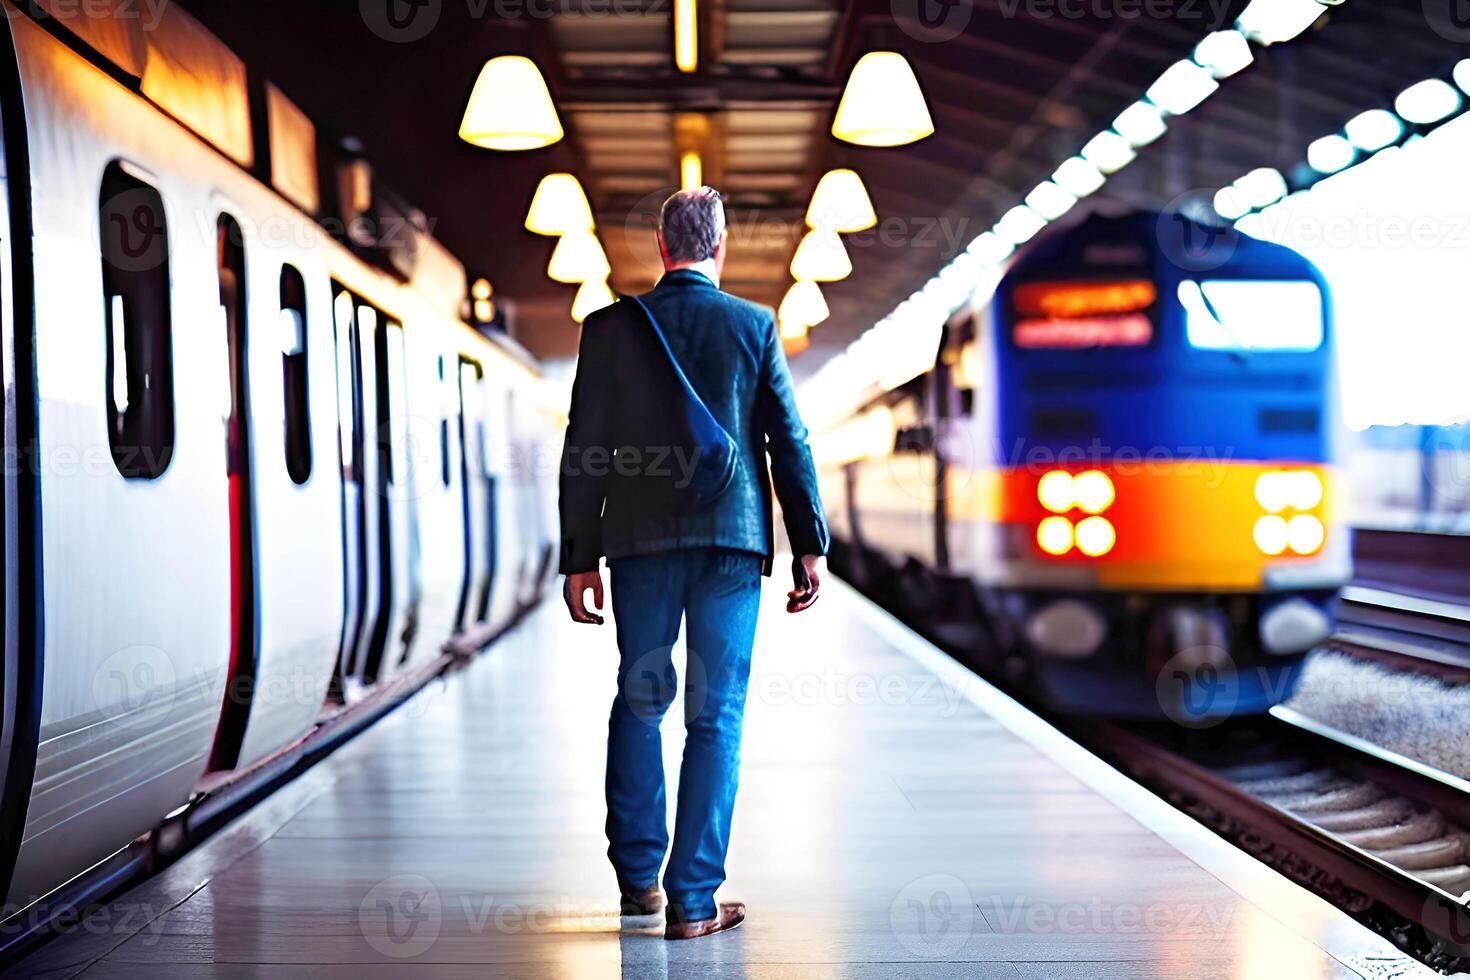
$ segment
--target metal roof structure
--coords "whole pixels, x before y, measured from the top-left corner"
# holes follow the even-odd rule
[[[673,66],[671,0],[370,0],[335,5],[261,0],[248,5],[189,3],[192,12],[307,110],[321,131],[354,134],[385,178],[430,216],[435,234],[514,303],[514,335],[535,353],[556,357],[574,352],[577,329],[567,313],[575,287],[550,282],[543,273],[553,242],[526,232],[521,223],[539,177],[555,169],[575,172],[588,191],[619,292],[647,289],[659,273],[650,229],[659,201],[678,184],[680,152],[698,150],[706,179],[728,195],[733,243],[725,284],[736,293],[775,306],[791,281],[787,268],[812,190],[826,168],[848,166],[862,174],[880,218],[877,228],[845,237],[855,270],[850,278],[822,287],[833,312],[792,366],[804,374],[892,309],[1114,118],[1205,34],[1231,25],[1245,3],[1225,0],[701,0],[701,68],[683,75]],[[1430,8],[1441,0],[1345,0],[1294,41],[1255,50],[1256,61],[1147,148],[1097,194],[1102,201],[1157,208],[1191,190],[1212,191],[1256,167],[1275,166],[1289,175],[1310,142],[1423,78],[1443,74],[1470,50],[1470,33]],[[457,140],[456,129],[475,75],[488,57],[525,53],[542,66],[568,135],[548,149],[510,154],[476,149]],[[848,70],[861,52],[881,48],[902,51],[915,67],[934,119],[935,135],[909,146],[878,149],[841,144],[828,131]]]

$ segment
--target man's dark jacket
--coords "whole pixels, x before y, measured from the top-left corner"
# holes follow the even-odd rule
[[[583,327],[560,475],[561,573],[568,574],[596,569],[600,560],[695,547],[720,547],[763,554],[768,575],[773,546],[771,485],[781,504],[787,533],[795,555],[825,555],[829,540],[805,429],[795,408],[791,379],[771,311],[721,291],[703,274],[688,269],[666,273],[653,290],[641,297],[662,328],[674,356],[696,392],[739,447],[734,475],[728,490],[707,504],[673,488],[689,461],[670,423],[680,407],[667,358],[635,304],[624,300],[588,316]]]

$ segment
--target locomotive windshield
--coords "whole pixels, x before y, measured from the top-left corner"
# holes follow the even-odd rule
[[[1196,349],[1239,353],[1266,352],[1311,352],[1320,348],[1324,339],[1323,308],[1321,292],[1315,283],[1303,280],[1183,280],[1178,287],[1178,298],[1185,312],[1187,340]]]

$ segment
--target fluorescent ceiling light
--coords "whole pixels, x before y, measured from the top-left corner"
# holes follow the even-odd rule
[[[1227,220],[1236,220],[1250,211],[1250,207],[1243,199],[1237,187],[1231,186],[1219,189],[1214,196],[1213,201],[1214,208],[1219,215]]]
[[[1356,157],[1356,149],[1344,136],[1333,134],[1314,140],[1307,148],[1307,163],[1314,169],[1325,174],[1335,173],[1351,165]]]
[[[1309,28],[1327,8],[1316,0],[1251,0],[1236,22],[1236,28],[1249,38],[1264,46],[1293,39]]]
[[[1161,111],[1157,106],[1140,100],[1126,109],[1113,121],[1113,129],[1125,139],[1133,147],[1140,147],[1150,144],[1161,136],[1167,128]]]
[[[1117,134],[1109,130],[1100,133],[1087,143],[1080,152],[1081,156],[1098,168],[1104,174],[1112,174],[1129,163],[1137,156],[1129,143]]]
[[[1208,69],[1188,60],[1181,60],[1170,66],[1144,93],[1149,101],[1171,114],[1181,115],[1191,110],[1219,88],[1219,83]]]
[[[696,0],[674,0],[673,16],[675,35],[675,63],[680,72],[689,73],[696,71],[698,61],[698,20]]]
[[[1397,116],[1387,110],[1381,109],[1372,109],[1359,114],[1348,122],[1345,127],[1347,138],[1360,149],[1371,152],[1387,146],[1396,141],[1403,134],[1403,125]]]
[[[1002,262],[1014,251],[1015,245],[1011,242],[1003,239],[993,231],[986,231],[974,239],[966,249],[967,253],[973,256],[982,263],[991,264],[998,264]]]
[[[1049,180],[1035,187],[1025,198],[1025,204],[1048,220],[1054,220],[1067,212],[1077,203],[1078,197]]]
[[[1424,124],[1436,122],[1452,114],[1460,108],[1462,100],[1455,88],[1440,79],[1427,79],[1405,89],[1395,100],[1394,107],[1397,113],[1410,122]]]
[[[1198,43],[1193,52],[1193,60],[1210,71],[1211,75],[1217,79],[1230,76],[1249,66],[1254,59],[1249,42],[1239,30],[1225,30],[1210,33]]]
[[[1262,208],[1284,197],[1287,192],[1287,186],[1284,178],[1279,171],[1269,167],[1262,167],[1251,171],[1237,180],[1233,186],[1241,202],[1252,208]]]
[[[1052,176],[1052,180],[1058,185],[1078,198],[1087,196],[1102,187],[1106,179],[1096,165],[1079,156],[1074,156],[1059,166]]]
[[[1026,205],[1018,205],[1006,213],[996,224],[994,228],[995,233],[1002,239],[1018,245],[1028,241],[1047,224],[1047,220]]]
[[[1464,59],[1457,63],[1452,72],[1452,76],[1457,86],[1466,93],[1470,93],[1470,59]]]

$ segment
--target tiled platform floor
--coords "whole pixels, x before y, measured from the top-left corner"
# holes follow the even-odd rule
[[[811,612],[790,618],[773,588],[763,612],[747,717],[743,778],[725,895],[749,902],[750,920],[736,932],[689,943],[665,944],[654,923],[619,927],[602,831],[603,740],[616,663],[612,627],[573,626],[558,602],[549,603],[466,670],[431,688],[165,872],[118,900],[106,921],[53,942],[14,971],[18,975],[109,977],[338,977],[359,980],[415,975],[472,978],[815,978],[1352,977],[1405,968],[1393,950],[1344,916],[1224,844],[1055,734],[1048,726],[926,645],[837,582]],[[666,718],[667,771],[677,777],[681,707]]]

